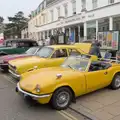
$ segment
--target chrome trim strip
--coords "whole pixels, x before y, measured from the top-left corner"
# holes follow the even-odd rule
[[[5,64],[0,63],[0,65],[9,65],[7,63]]]
[[[50,94],[42,95],[36,95],[23,91],[20,87],[19,82],[17,85],[18,91],[29,96],[30,96],[34,98],[45,98],[50,96]]]
[[[20,78],[20,75],[18,75],[14,73],[10,70],[9,71],[14,77],[19,78]]]

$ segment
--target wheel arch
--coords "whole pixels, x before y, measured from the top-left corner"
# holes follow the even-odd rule
[[[72,100],[73,101],[75,101],[75,93],[71,86],[67,85],[62,85],[57,87],[54,89],[53,95],[57,90],[58,90],[62,88],[68,88],[71,92],[73,96],[71,97],[73,97]]]
[[[113,77],[114,79],[115,75],[120,74],[120,71],[116,71],[118,72],[114,72],[112,79]]]

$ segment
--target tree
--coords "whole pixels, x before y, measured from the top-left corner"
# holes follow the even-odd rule
[[[26,27],[28,19],[24,17],[24,13],[21,11],[20,11],[17,13],[12,17],[8,17],[9,22],[6,26],[5,33],[6,36],[14,36],[12,37],[18,36],[20,39],[21,35],[21,30],[25,25]]]
[[[4,20],[4,19],[1,15],[0,17],[0,24],[2,24]]]

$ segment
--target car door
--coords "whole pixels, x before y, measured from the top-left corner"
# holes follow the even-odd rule
[[[47,66],[52,67],[61,65],[68,56],[67,49],[59,49],[55,50],[55,51],[52,55],[51,57],[46,64]]]
[[[21,41],[20,40],[17,44],[16,52],[20,54],[27,52],[25,51],[28,50],[29,46],[29,43],[27,42]]]
[[[86,81],[87,92],[90,92],[104,87],[108,85],[109,81],[109,74],[107,70],[108,69],[105,69],[101,70],[89,71],[85,73]]]

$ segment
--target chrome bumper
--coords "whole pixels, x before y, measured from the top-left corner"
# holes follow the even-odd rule
[[[19,84],[18,82],[16,89],[17,87],[18,92],[20,92],[24,94],[25,95],[27,95],[33,98],[38,98],[36,99],[40,98],[43,98],[50,97],[50,94],[42,95],[35,95],[31,93],[29,93],[25,91],[20,88]]]
[[[10,70],[9,71],[12,75],[12,76],[16,78],[20,78],[20,75],[16,74]]]
[[[0,62],[0,70],[3,71],[5,69],[3,67],[7,68],[6,67],[8,68],[8,64],[1,64]]]

